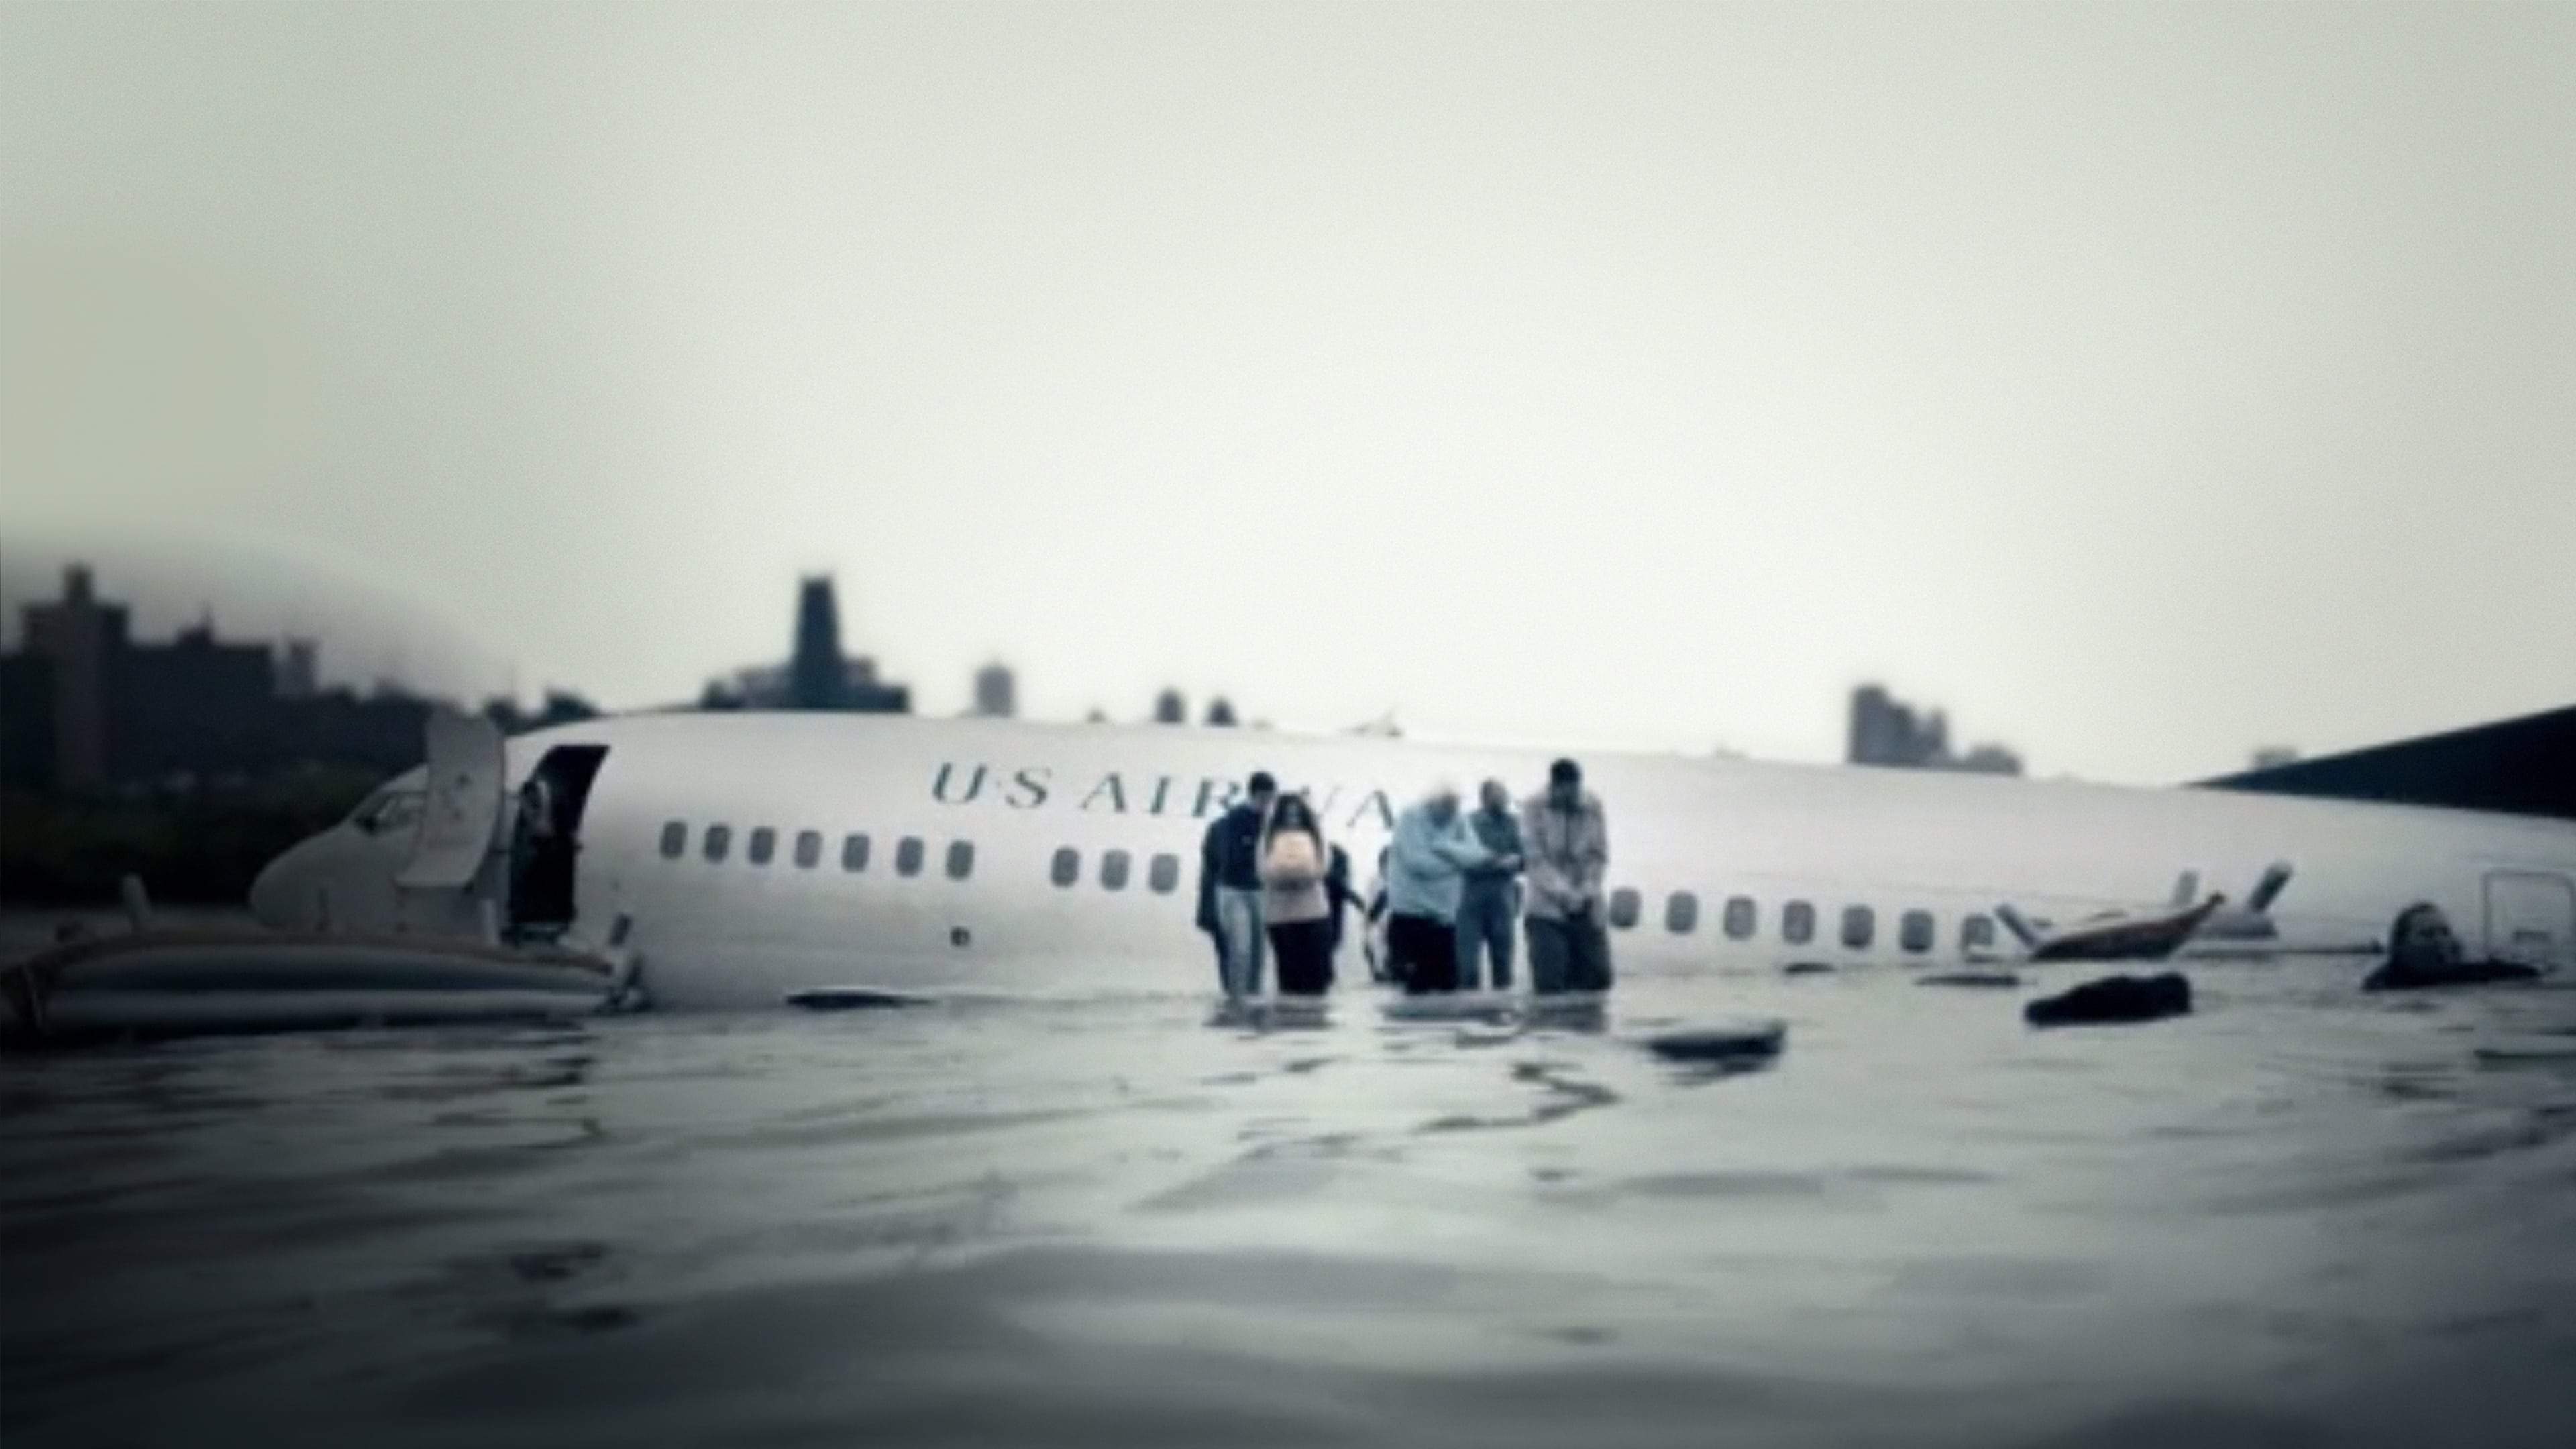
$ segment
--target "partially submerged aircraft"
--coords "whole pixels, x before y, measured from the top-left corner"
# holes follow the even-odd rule
[[[1071,993],[1214,988],[1212,952],[1193,924],[1200,835],[1258,768],[1307,793],[1364,874],[1400,810],[1434,780],[1502,779],[1520,797],[1543,782],[1548,755],[1378,737],[830,714],[688,713],[597,719],[494,742],[457,729],[432,742],[431,759],[265,869],[251,895],[257,918],[279,930],[609,942],[633,952],[653,1003],[665,1007],[772,1005],[811,991]],[[2193,932],[2232,941],[2373,941],[2404,905],[2428,899],[2458,923],[2472,953],[2576,967],[2576,821],[2191,788],[2148,789],[1936,773],[1604,753],[1583,759],[1612,827],[1609,920],[1623,973],[1771,967],[1790,955],[1847,964],[1946,965],[1996,946],[1996,901],[2063,922],[2124,908],[2126,884],[2189,860],[2216,874],[2264,878],[2241,915],[2199,906]],[[509,855],[521,785],[541,777],[551,826],[570,852],[562,889],[514,887]],[[1340,964],[1345,983],[1362,976],[1355,921]],[[2302,890],[2286,902],[2284,859],[2298,862]]]
[[[1213,989],[1212,949],[1193,924],[1201,833],[1259,768],[1308,793],[1330,834],[1365,873],[1401,809],[1433,781],[1501,780],[1524,796],[1543,781],[1548,756],[1379,737],[826,714],[695,713],[598,719],[503,740],[483,721],[443,717],[429,732],[427,760],[267,866],[250,893],[263,938],[138,934],[49,952],[0,979],[0,1009],[25,1024],[115,1031],[228,1019],[251,1025],[475,1018],[524,1008],[887,1006],[927,999]],[[2035,962],[2303,950],[2374,941],[2405,905],[2429,900],[2457,924],[2470,954],[2553,969],[2576,966],[2576,820],[2189,788],[2143,789],[1925,772],[1601,753],[1583,761],[1612,826],[1608,916],[1622,973],[1687,973],[1813,963],[1943,968],[1996,954],[1999,918]],[[2261,880],[2243,908],[2201,899],[2191,871],[2161,911],[2123,905],[2123,885],[2179,861]],[[1342,980],[1361,979],[1361,923],[1349,923]],[[2300,863],[2298,909],[2282,908],[2291,859]]]

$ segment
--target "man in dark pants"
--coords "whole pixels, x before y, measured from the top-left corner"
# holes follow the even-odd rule
[[[1522,836],[1506,788],[1499,780],[1487,779],[1480,789],[1479,807],[1467,817],[1474,836],[1495,859],[1467,870],[1457,923],[1460,988],[1477,991],[1484,985],[1481,958],[1489,954],[1493,965],[1491,984],[1496,990],[1510,990],[1519,912]]]
[[[1569,758],[1552,763],[1548,789],[1524,804],[1522,827],[1528,851],[1528,931],[1532,993],[1607,992],[1613,981],[1602,903],[1602,885],[1607,862],[1606,823],[1599,799],[1583,789],[1580,767]]]
[[[1221,985],[1228,997],[1255,995],[1260,992],[1267,945],[1258,867],[1261,831],[1277,786],[1267,772],[1256,772],[1248,778],[1245,798],[1213,821],[1203,836],[1198,915],[1199,926],[1216,937]]]
[[[1394,973],[1403,980],[1408,994],[1454,991],[1457,987],[1457,915],[1465,870],[1491,862],[1493,858],[1476,840],[1461,816],[1457,791],[1443,784],[1397,818],[1390,845],[1388,875],[1390,915],[1387,939]]]

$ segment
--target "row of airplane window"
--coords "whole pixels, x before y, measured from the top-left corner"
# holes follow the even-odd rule
[[[1719,925],[1728,940],[1750,940],[1759,930],[1759,905],[1752,897],[1735,894],[1723,903]],[[1898,917],[1898,945],[1908,954],[1931,951],[1938,931],[1932,911],[1909,908]],[[1838,940],[1847,949],[1866,950],[1876,937],[1876,913],[1867,905],[1850,905],[1840,913]],[[1815,905],[1802,899],[1784,903],[1779,920],[1781,940],[1793,946],[1813,941],[1818,923]],[[1696,892],[1675,890],[1664,901],[1663,924],[1668,933],[1687,936],[1697,931],[1702,909]],[[1644,911],[1641,892],[1624,886],[1608,897],[1607,924],[1622,931],[1638,928]],[[1130,882],[1134,859],[1126,849],[1109,849],[1099,857],[1096,879],[1103,890],[1122,891]],[[1159,853],[1149,859],[1146,883],[1155,894],[1171,894],[1178,886],[1182,864],[1175,854]],[[742,858],[752,866],[768,866],[777,856],[780,832],[766,825],[748,831]],[[846,873],[864,873],[871,859],[871,836],[857,831],[840,838],[839,868]],[[904,836],[895,844],[894,867],[899,877],[918,877],[927,861],[927,846],[919,836]],[[1050,859],[1049,878],[1060,889],[1079,885],[1083,853],[1070,846],[1057,849]],[[700,836],[700,854],[708,863],[724,863],[732,852],[734,830],[726,824],[707,825]],[[794,835],[790,855],[797,869],[817,869],[824,855],[825,836],[807,829]],[[973,875],[975,844],[962,838],[947,843],[943,868],[948,879],[962,881]],[[1971,949],[1993,945],[1994,921],[1979,912],[1961,918],[1960,946]],[[689,826],[674,819],[663,826],[659,844],[662,857],[677,860],[687,854]]]

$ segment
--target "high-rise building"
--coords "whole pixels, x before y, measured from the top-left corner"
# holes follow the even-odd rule
[[[904,714],[910,707],[908,687],[879,682],[875,661],[868,656],[846,657],[842,652],[837,605],[831,577],[814,575],[800,581],[790,656],[784,665],[750,666],[708,683],[700,698],[701,709],[832,710]]]
[[[1157,724],[1186,724],[1188,715],[1186,698],[1177,688],[1166,688],[1157,695],[1154,705],[1152,719]]]
[[[973,680],[974,714],[983,717],[1008,719],[1016,716],[1015,678],[1012,669],[996,660],[978,669]]]
[[[832,579],[827,575],[816,575],[801,580],[792,648],[788,669],[788,708],[831,710],[843,708],[849,684],[840,642],[837,605]]]
[[[277,694],[282,698],[294,699],[310,697],[319,691],[318,662],[318,644],[315,640],[289,638],[283,642],[276,669]]]
[[[1919,712],[1874,682],[1856,688],[1851,695],[1846,761],[1857,764],[2019,775],[2023,766],[2016,752],[1998,744],[1982,743],[1961,754],[1952,753],[1946,715],[1939,711]]]
[[[55,783],[68,788],[90,788],[104,782],[110,773],[109,732],[116,663],[128,644],[129,612],[124,605],[102,603],[94,597],[91,572],[84,564],[66,568],[64,594],[60,602],[28,604],[22,612],[24,653],[45,660],[52,689],[51,746]]]

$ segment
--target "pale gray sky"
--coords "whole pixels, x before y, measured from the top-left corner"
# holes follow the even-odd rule
[[[1849,685],[1876,676],[2057,773],[2159,781],[2237,767],[2254,744],[2341,747],[2576,701],[2576,7],[2487,5],[865,6],[9,5],[0,23],[0,536],[25,553],[112,540],[359,581],[486,651],[489,686],[574,683],[614,706],[689,698],[712,672],[782,653],[796,574],[836,571],[852,637],[944,711],[988,654],[1016,663],[1030,714],[1138,713],[1161,683],[1227,693],[1280,723],[1333,728],[1395,709],[1416,733],[1834,756]]]

